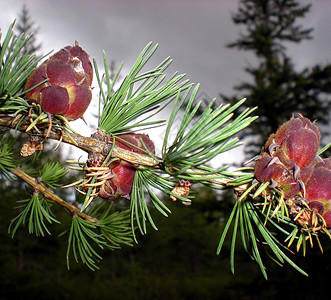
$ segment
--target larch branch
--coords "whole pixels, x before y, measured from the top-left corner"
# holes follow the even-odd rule
[[[73,215],[77,215],[82,218],[88,221],[95,222],[99,221],[98,220],[87,215],[83,213],[75,206],[70,204],[63,200],[55,194],[42,183],[27,174],[19,168],[18,167],[14,167],[11,171],[12,173],[22,180],[29,184],[34,190],[43,194],[46,198],[51,200],[57,203],[65,208]]]
[[[47,137],[56,140],[62,140],[64,142],[72,145],[87,152],[93,152],[102,154],[107,155],[112,148],[112,157],[122,159],[129,162],[139,165],[154,167],[158,166],[159,163],[151,157],[147,155],[140,154],[129,151],[116,146],[94,138],[90,137],[85,137],[81,135],[71,132],[66,134],[61,135],[61,130],[53,126]],[[14,117],[4,114],[0,114],[0,126],[2,126],[14,129],[32,135],[40,136],[46,138],[47,130],[47,126],[42,126],[38,125],[38,129],[40,130],[40,133],[30,131],[26,132],[27,128],[29,127],[30,123],[27,119],[25,119],[17,125],[13,123]]]

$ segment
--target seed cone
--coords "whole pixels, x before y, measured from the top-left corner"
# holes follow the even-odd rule
[[[40,104],[44,111],[53,114],[58,114],[70,119],[75,120],[83,116],[92,99],[91,86],[93,78],[93,71],[92,64],[87,53],[76,42],[74,46],[66,46],[58,52],[53,55],[36,69],[29,76],[24,89],[28,90],[42,81],[48,78],[48,81],[36,87],[30,91],[26,92],[26,98],[31,102]]]
[[[315,161],[320,142],[320,135],[318,127],[308,119],[298,114],[296,117],[283,124],[276,132],[270,136],[264,148],[263,154],[256,160],[255,171],[255,175],[258,181],[263,182],[271,181],[284,192],[285,199],[295,196],[300,190],[311,175],[313,171],[313,165]]]
[[[111,171],[111,175],[99,189],[98,194],[99,197],[109,200],[115,200],[121,197],[130,199],[130,195],[136,170],[136,168],[130,163],[120,159],[111,159],[107,166]],[[155,154],[155,148],[154,144],[147,135],[143,134],[130,133],[126,134],[115,136],[115,145],[123,149],[131,151],[136,153],[143,154],[145,153],[145,146],[151,153]],[[100,154],[90,153],[87,162],[87,167],[97,167],[101,166],[106,157]],[[111,143],[113,140],[110,136],[106,135],[99,131],[92,136],[98,139]]]
[[[281,126],[276,133],[271,135],[263,149],[262,153],[255,161],[255,178],[262,183],[270,181],[271,187],[281,190],[285,199],[297,199],[300,191],[303,196],[303,201],[308,202],[311,212],[307,213],[307,218],[313,218],[313,211],[323,216],[325,222],[327,227],[331,229],[331,158],[322,160],[317,154],[320,144],[321,136],[318,127],[308,119],[299,114]],[[315,223],[310,220],[305,223],[310,224]]]

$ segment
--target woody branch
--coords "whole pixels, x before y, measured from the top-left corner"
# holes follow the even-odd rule
[[[49,138],[67,143],[87,152],[93,152],[102,154],[106,156],[112,150],[112,157],[121,159],[129,162],[137,166],[145,166],[157,168],[160,167],[159,162],[147,155],[135,153],[130,151],[92,137],[87,137],[71,132],[66,135],[61,134],[61,130],[53,126],[50,132],[47,133],[47,125],[38,125],[38,129],[40,133],[30,131],[26,132],[27,128],[31,124],[28,119],[24,119],[23,121],[16,125],[14,121],[14,117],[0,113],[0,126],[15,129],[30,135],[36,135],[45,138],[48,133],[48,138]],[[219,179],[206,179],[214,184],[220,185],[226,187],[228,183],[231,179],[225,178]],[[186,172],[196,174],[198,171],[199,177],[203,176],[203,171],[194,169],[190,169]],[[235,190],[241,192],[248,188],[245,186],[240,186],[236,187],[231,187]]]

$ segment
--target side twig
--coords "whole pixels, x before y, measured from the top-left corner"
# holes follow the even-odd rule
[[[11,171],[12,173],[22,180],[28,183],[34,190],[39,192],[41,193],[47,198],[57,203],[67,209],[73,215],[77,215],[82,218],[88,221],[95,222],[99,221],[98,220],[87,215],[81,212],[80,211],[77,207],[66,202],[56,195],[42,183],[39,182],[34,178],[30,176],[23,171],[19,168],[18,167],[14,167]]]
[[[48,138],[61,141],[72,145],[87,152],[93,152],[102,154],[107,155],[112,148],[112,157],[122,159],[129,162],[139,165],[154,167],[158,166],[158,162],[149,156],[141,154],[134,153],[130,151],[122,149],[118,147],[91,137],[85,137],[81,135],[73,133],[70,133],[62,135],[60,130],[53,127],[48,134]],[[10,128],[32,135],[40,136],[46,138],[48,126],[43,127],[38,125],[39,133],[28,131],[27,133],[26,130],[31,123],[25,119],[16,126],[14,117],[4,114],[0,114],[0,125],[5,127]]]

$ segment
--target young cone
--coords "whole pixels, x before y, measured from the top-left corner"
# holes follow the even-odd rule
[[[257,180],[263,183],[270,182],[270,187],[276,188],[282,191],[284,198],[290,203],[298,203],[298,199],[302,199],[310,206],[310,212],[306,210],[305,206],[300,206],[299,211],[294,210],[294,218],[302,208],[306,211],[298,220],[303,224],[313,224],[314,213],[320,214],[324,219],[326,227],[331,228],[331,158],[323,160],[316,155],[319,148],[321,136],[318,127],[308,119],[299,114],[278,128],[276,133],[271,135],[263,149],[263,153],[256,159],[255,168],[255,176]],[[300,191],[303,198],[298,195]]]
[[[106,166],[110,169],[105,171],[108,174],[111,169],[111,174],[103,185],[101,185],[98,191],[98,196],[108,200],[115,200],[121,197],[130,199],[130,195],[136,170],[134,166],[130,163],[120,159],[111,159],[109,163]],[[146,134],[127,133],[125,134],[115,136],[115,145],[123,149],[142,154],[146,153],[144,149],[144,144],[151,153],[155,154],[155,148],[154,144]],[[87,164],[87,168],[96,167],[100,167],[106,158],[102,154],[89,153]],[[93,137],[110,143],[113,141],[111,137],[104,135],[99,131],[93,135]]]
[[[92,99],[91,86],[93,78],[93,71],[92,64],[87,53],[82,49],[76,41],[74,46],[69,46],[65,47],[53,55],[41,65],[31,73],[25,85],[26,97],[30,102],[40,104],[43,110],[48,113],[61,115],[67,118],[75,120],[83,116]],[[49,80],[29,91],[26,91],[46,79]]]

